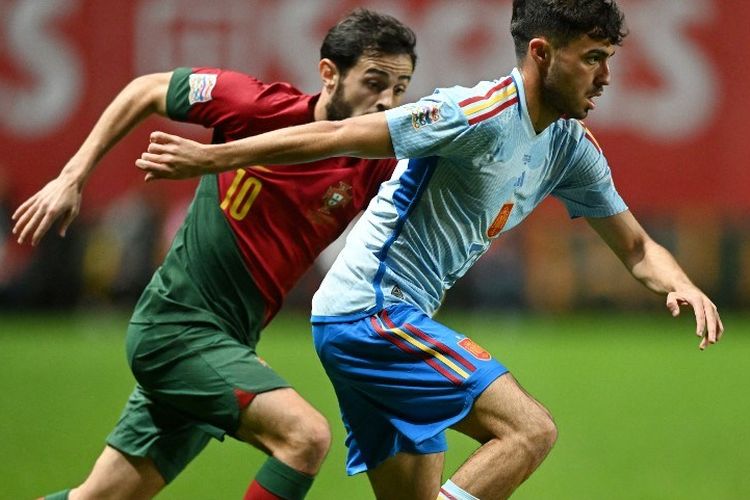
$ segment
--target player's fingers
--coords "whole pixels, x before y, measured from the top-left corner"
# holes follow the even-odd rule
[[[709,344],[715,344],[717,341],[717,334],[716,323],[713,321],[707,321],[706,327],[706,331],[705,336]]]
[[[168,169],[165,163],[172,159],[170,156],[165,154],[162,152],[156,152],[150,151],[142,153],[140,159],[144,161],[146,165],[157,167],[164,169]]]
[[[18,238],[18,243],[22,244],[28,241],[36,231],[40,223],[44,216],[42,210],[34,210],[31,214],[30,218],[27,219],[21,232]]]
[[[667,309],[668,309],[673,317],[679,316],[680,312],[680,306],[678,301],[676,297],[673,293],[667,294],[666,305]]]
[[[149,181],[157,179],[166,178],[168,174],[165,172],[159,171],[158,168],[141,163],[138,167],[145,172],[145,180]]]
[[[693,304],[692,303],[696,322],[696,336],[703,336],[706,332],[707,327],[706,322],[706,315],[705,310],[702,304]]]
[[[706,317],[707,315],[707,326],[709,342],[712,343],[716,343],[718,340],[719,331],[718,324],[718,313],[714,304],[710,300],[706,299],[708,303]]]
[[[20,205],[12,215],[12,220],[18,219],[22,214],[27,212],[28,208],[34,203],[37,198],[39,193],[37,193],[28,199]]]
[[[142,158],[136,159],[135,163],[136,167],[146,172],[154,172],[164,167],[161,164],[150,161],[143,158],[147,153],[143,153]]]
[[[705,350],[706,347],[708,342],[706,336],[705,338],[704,336],[699,345],[699,349],[701,350]]]
[[[717,318],[718,330],[717,339],[719,340],[723,337],[724,331],[724,326],[722,321],[717,312]]]
[[[167,144],[159,143],[150,143],[147,149],[148,153],[156,155],[162,155],[168,153],[171,145]]]
[[[149,148],[153,145],[163,145],[174,144],[178,143],[183,140],[181,137],[163,132],[159,131],[155,131],[150,134],[149,143],[150,141]]]
[[[66,237],[67,230],[70,225],[77,216],[79,211],[71,209],[65,216],[60,224],[58,234],[62,237]]]
[[[715,331],[715,338],[716,342],[720,341],[723,334],[724,328],[718,309],[714,303],[708,300],[709,304],[709,317],[708,321],[712,324]]]
[[[161,131],[153,131],[150,135],[149,139],[150,143],[163,143],[168,142],[171,135]]]
[[[13,234],[17,234],[22,233],[24,229],[27,225],[34,212],[31,207],[25,207],[23,211],[19,209],[13,216],[16,217],[16,221],[13,230],[12,229]]]
[[[35,229],[35,221],[39,218],[40,210],[38,206],[30,206],[27,210],[20,215],[14,228],[14,234],[18,235],[17,241],[21,244],[25,243],[28,235]]]
[[[33,235],[31,242],[32,246],[36,246],[40,242],[42,238],[48,231],[54,222],[56,218],[49,213],[47,213],[42,219],[38,225]]]
[[[145,180],[149,181],[161,178],[171,178],[172,170],[160,163],[157,163],[143,159],[137,159],[135,163],[138,168],[146,172]]]

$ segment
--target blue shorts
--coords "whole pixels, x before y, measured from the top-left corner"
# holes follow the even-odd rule
[[[398,452],[425,454],[444,452],[447,448],[445,430],[465,417],[472,407],[474,400],[496,379],[508,370],[469,338],[442,325],[411,305],[399,304],[387,308],[373,316],[350,322],[312,324],[316,350],[337,394],[343,421],[347,431],[347,473],[351,475],[371,469]]]

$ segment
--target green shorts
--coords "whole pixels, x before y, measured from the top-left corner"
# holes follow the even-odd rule
[[[157,271],[139,301],[128,328],[126,343],[127,358],[137,383],[115,428],[106,440],[109,445],[129,455],[151,458],[166,481],[170,482],[206,445],[212,437],[222,440],[225,434],[234,435],[239,425],[240,413],[258,393],[290,386],[260,359],[255,351],[264,315],[263,301],[243,263],[228,225],[218,206],[216,178],[212,176],[202,180],[188,214],[163,264]]]

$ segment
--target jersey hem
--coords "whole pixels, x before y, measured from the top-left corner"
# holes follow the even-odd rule
[[[311,315],[310,320],[311,324],[319,324],[342,323],[357,321],[373,315],[383,309],[376,306],[367,310],[356,313],[345,315]]]

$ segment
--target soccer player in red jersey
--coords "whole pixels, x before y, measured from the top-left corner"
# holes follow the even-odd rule
[[[213,438],[222,439],[227,434],[250,444],[270,455],[245,493],[245,499],[303,499],[330,446],[330,430],[325,419],[255,354],[261,329],[276,315],[287,293],[325,247],[337,238],[394,170],[395,160],[364,160],[342,157],[296,166],[279,167],[255,165],[202,178],[186,218],[164,260],[140,298],[130,322],[126,340],[128,361],[138,383],[90,476],[80,486],[45,498],[149,498],[159,493]],[[84,183],[105,153],[145,117],[154,113],[212,128],[217,143],[318,120],[335,120],[384,110],[399,104],[409,83],[416,61],[414,33],[394,18],[358,8],[329,31],[322,45],[319,70],[323,85],[320,95],[306,95],[287,83],[265,83],[244,74],[212,68],[187,68],[135,78],[110,104],[79,149],[58,176],[20,206],[14,215],[17,240],[35,245],[58,220],[61,236],[79,212]]]

